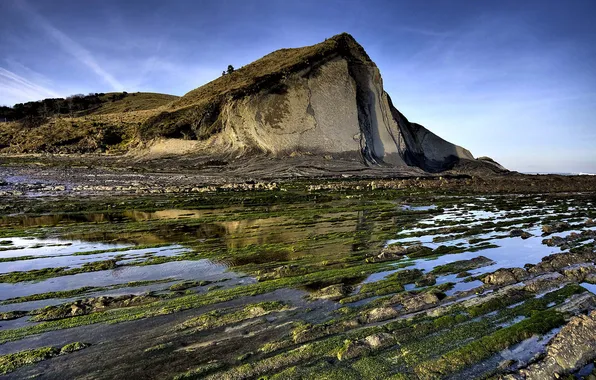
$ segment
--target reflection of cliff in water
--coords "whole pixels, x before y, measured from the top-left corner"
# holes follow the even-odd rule
[[[367,217],[370,211],[366,210],[361,210],[363,211],[358,211],[357,221],[355,230],[356,234],[356,241],[352,245],[352,251],[356,252],[364,249],[370,240],[373,228],[372,224]]]
[[[95,223],[118,222],[123,222],[126,218],[120,213],[85,213],[83,214],[67,214],[32,216],[25,215],[11,216],[4,216],[0,218],[0,226],[15,226],[28,227],[64,225],[78,223]]]
[[[85,213],[77,213],[46,215],[37,216],[33,217],[25,215],[4,216],[0,218],[0,226],[20,226],[25,227],[48,226],[54,226],[62,224],[83,223],[100,223],[130,221],[137,222],[155,220],[197,219],[215,216],[224,212],[229,213],[239,208],[227,208],[224,210],[219,209],[201,210],[169,209],[154,211],[147,211],[129,210],[121,212]]]
[[[115,242],[137,244],[189,244],[208,241],[214,245],[232,249],[238,249],[250,245],[258,245],[284,242],[293,237],[293,233],[280,226],[287,219],[281,218],[215,222],[213,223],[199,223],[195,220],[191,223],[182,221],[172,223],[151,225],[149,230],[143,230],[136,231],[132,230],[123,232],[97,232],[71,233],[65,236],[71,239],[78,239],[96,242]],[[165,210],[158,213],[151,213],[135,211],[127,211],[123,214],[129,219],[144,220],[152,220],[158,215],[168,219],[176,215],[186,214],[186,210]]]

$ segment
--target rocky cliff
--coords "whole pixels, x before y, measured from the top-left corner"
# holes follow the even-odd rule
[[[471,162],[480,165],[488,165],[487,161],[477,161],[468,150],[444,140],[420,125],[410,122],[394,106],[384,89],[379,69],[353,37],[345,33],[333,37],[319,44],[303,48],[279,50],[190,92],[172,103],[168,108],[145,121],[139,130],[139,138],[144,141],[156,141],[162,139],[176,139],[197,140],[196,149],[204,153],[222,154],[234,158],[258,155],[277,157],[302,155],[332,157],[336,159],[359,161],[369,166],[394,167],[414,166],[429,172],[438,172],[452,168],[456,163]]]

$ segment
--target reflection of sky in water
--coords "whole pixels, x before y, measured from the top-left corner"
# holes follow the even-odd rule
[[[172,277],[177,279],[200,280],[208,280],[212,281],[224,278],[235,278],[239,276],[233,272],[226,272],[227,267],[204,259],[195,261],[177,261],[160,264],[144,266],[134,266],[120,267],[113,270],[83,273],[53,278],[38,282],[27,282],[15,284],[0,283],[0,299],[24,296],[39,293],[73,289],[85,286],[105,286],[134,281],[155,280]]]
[[[109,252],[104,253],[75,256],[62,255],[55,257],[42,257],[35,259],[0,263],[0,274],[16,271],[26,271],[47,268],[65,267],[72,268],[80,267],[86,263],[111,259],[117,256],[123,257],[117,264],[126,264],[132,261],[143,261],[146,259],[145,254],[154,253],[154,256],[173,256],[189,250],[178,245],[172,245],[174,246],[155,248],[147,248],[137,250],[133,249],[125,251]],[[39,251],[45,248],[38,248]],[[76,252],[82,252],[81,249]]]
[[[402,208],[402,210],[418,211],[425,211],[438,209],[436,205],[424,206],[417,206],[403,205]]]
[[[585,283],[581,283],[580,285],[589,291],[594,294],[596,294],[596,284]]]
[[[78,240],[69,241],[58,239],[50,239],[22,238],[14,237],[1,240],[11,240],[13,245],[0,247],[5,248],[15,248],[26,247],[22,249],[13,249],[5,251],[0,251],[0,258],[27,256],[39,256],[70,255],[79,252],[129,247],[131,244],[120,244],[106,243],[86,242]],[[54,244],[65,244],[70,243],[70,245],[48,246]],[[34,248],[37,245],[43,245],[42,247]]]
[[[545,256],[561,252],[560,247],[549,247],[541,243],[543,238],[540,223],[534,227],[524,229],[534,236],[524,240],[519,237],[510,237],[507,232],[497,233],[493,232],[456,239],[448,239],[449,235],[431,234],[439,229],[451,226],[434,226],[436,222],[457,221],[461,223],[452,226],[464,225],[472,227],[488,222],[519,221],[519,224],[505,226],[508,230],[521,227],[528,218],[547,215],[552,218],[553,206],[540,208],[533,206],[525,206],[515,211],[507,210],[497,211],[468,210],[457,206],[445,209],[443,214],[431,216],[417,223],[430,225],[425,228],[414,228],[401,231],[401,235],[417,232],[428,232],[428,235],[389,240],[387,244],[399,243],[412,244],[421,244],[434,250],[441,245],[470,247],[469,240],[473,238],[488,239],[482,243],[491,243],[500,246],[473,252],[467,252],[456,254],[448,254],[433,258],[423,258],[412,261],[413,265],[408,268],[417,268],[427,273],[437,266],[463,260],[469,260],[479,256],[483,256],[493,260],[496,264],[468,271],[474,276],[495,271],[500,268],[522,267],[526,264],[538,264]],[[462,278],[458,278],[455,274],[437,277],[437,285],[449,282],[456,283],[455,287],[447,292],[449,296],[455,292],[467,290],[483,285],[480,281],[464,282]],[[401,269],[396,269],[372,274],[364,282],[373,282],[381,280]],[[563,232],[552,234],[563,238],[574,232],[579,234],[582,230],[571,230]],[[405,290],[413,290],[418,289],[412,284],[408,284]],[[554,214],[562,217],[571,215],[567,212]],[[596,226],[582,229],[596,230]],[[513,214],[524,216],[507,217]],[[589,238],[584,244],[594,240]]]

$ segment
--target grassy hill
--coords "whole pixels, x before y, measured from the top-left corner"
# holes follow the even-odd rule
[[[138,128],[148,118],[158,113],[160,108],[176,100],[177,96],[164,94],[140,93],[115,93],[95,94],[64,99],[49,99],[7,107],[3,110],[17,119],[7,123],[0,123],[0,152],[9,153],[78,153],[123,152],[138,134]]]
[[[99,98],[103,100],[99,107],[91,110],[85,114],[94,115],[128,112],[154,109],[168,104],[180,98],[178,96],[165,94],[144,92],[139,92],[137,93],[128,93],[127,96],[112,101],[112,96],[118,96],[123,93],[107,93]]]
[[[374,65],[364,50],[350,34],[342,33],[315,45],[298,48],[281,49],[271,53],[229,74],[224,75],[200,87],[189,92],[169,105],[166,110],[147,120],[140,128],[140,138],[149,139],[157,137],[187,138],[200,140],[208,138],[220,130],[221,126],[218,119],[222,104],[227,97],[238,98],[265,90],[272,92],[281,92],[285,91],[283,79],[289,74],[309,68],[314,68],[328,60],[340,55],[350,60],[364,61]]]

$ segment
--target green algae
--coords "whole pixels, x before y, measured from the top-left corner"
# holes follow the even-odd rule
[[[264,316],[273,312],[278,312],[290,309],[285,303],[278,301],[270,301],[253,304],[249,304],[240,310],[232,312],[220,310],[215,310],[205,314],[186,320],[177,327],[178,330],[192,329],[193,331],[199,331],[216,328],[238,323],[247,319],[255,318]]]
[[[3,375],[12,372],[21,367],[43,361],[59,355],[68,354],[88,347],[90,345],[79,342],[74,342],[61,347],[63,348],[49,347],[45,347],[17,352],[15,353],[0,356],[0,374]]]
[[[425,378],[439,378],[445,375],[454,373],[461,370],[467,366],[478,362],[512,345],[520,342],[536,334],[544,334],[561,325],[565,322],[563,314],[553,311],[538,311],[533,313],[529,318],[513,325],[494,332],[462,347],[449,352],[441,356],[441,358],[424,362],[417,365],[415,370],[418,375]]]
[[[71,298],[87,294],[93,292],[98,292],[130,287],[138,287],[156,284],[172,282],[175,279],[167,278],[166,279],[154,280],[136,281],[102,287],[87,286],[70,290],[60,291],[41,293],[7,299],[0,302],[0,305],[4,305],[9,304],[51,299]]]

